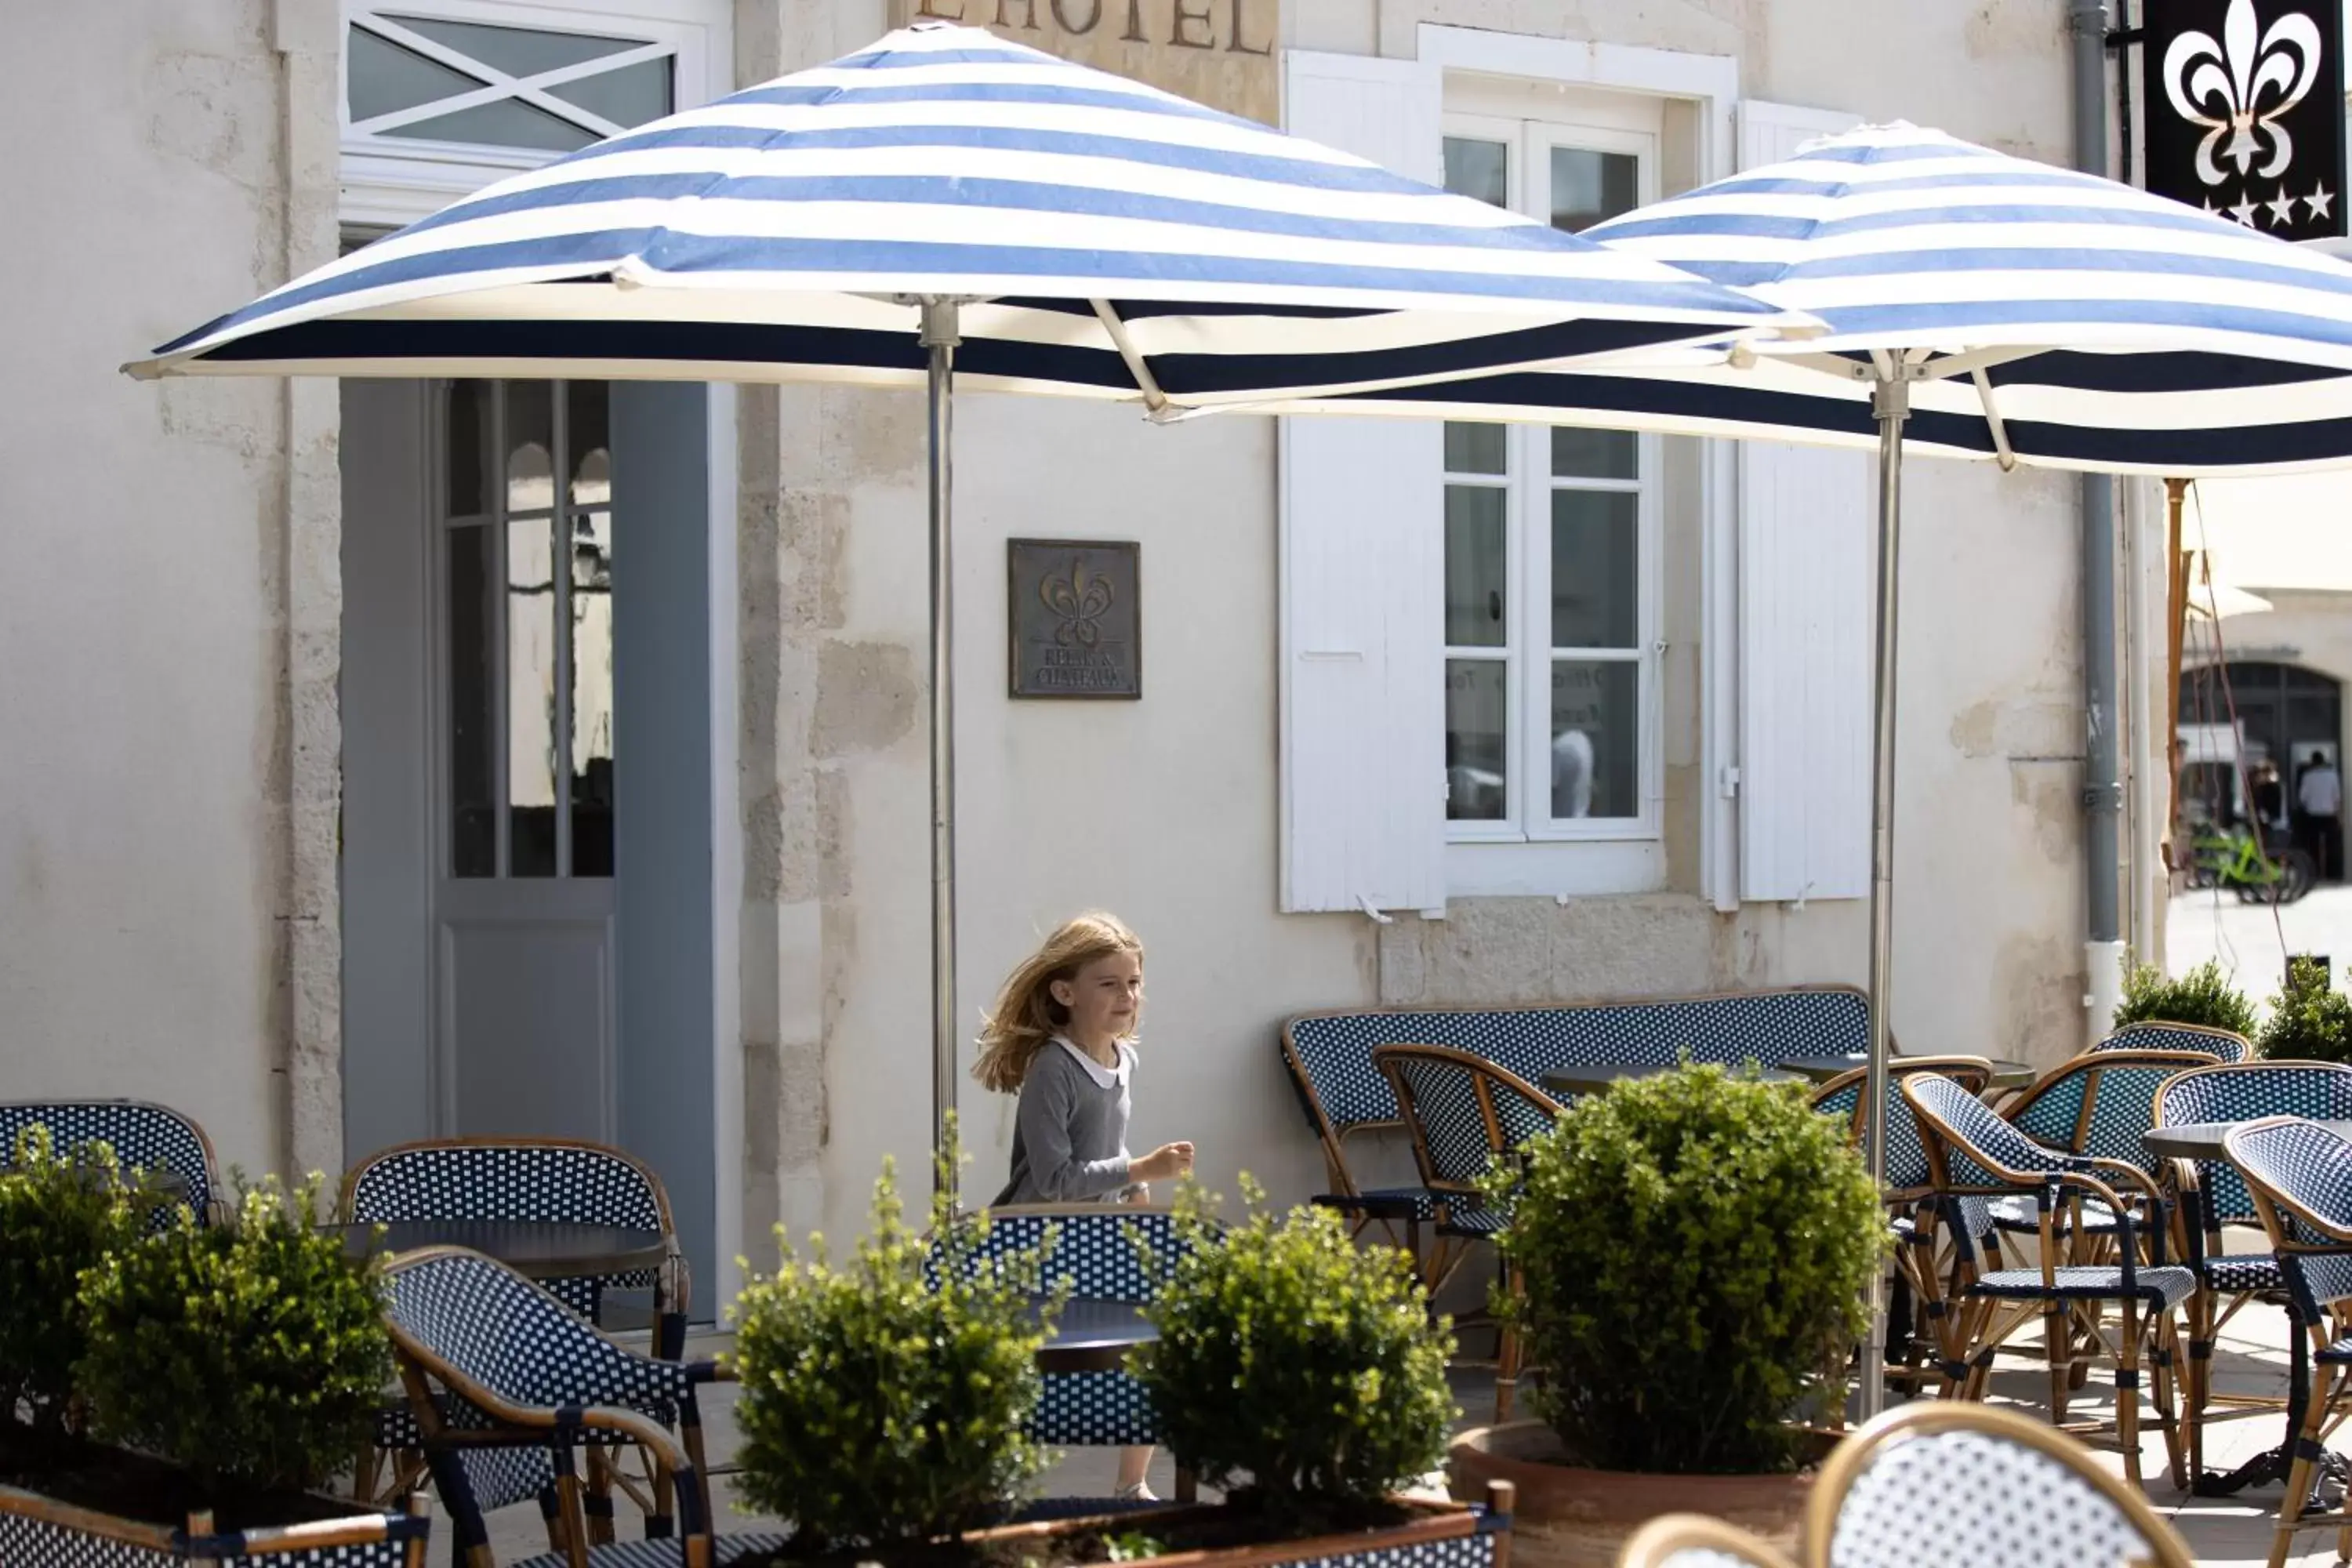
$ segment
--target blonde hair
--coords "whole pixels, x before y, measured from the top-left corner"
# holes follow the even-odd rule
[[[1038,1053],[1069,1021],[1069,1012],[1051,994],[1053,983],[1072,981],[1082,969],[1101,958],[1132,952],[1140,963],[1144,949],[1139,938],[1114,915],[1097,911],[1080,915],[1065,923],[1007,977],[982,1027],[973,1077],[991,1091],[1018,1093]]]

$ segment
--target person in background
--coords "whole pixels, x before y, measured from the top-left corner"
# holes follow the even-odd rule
[[[2339,772],[2323,752],[2313,752],[2298,782],[2297,795],[2305,826],[2306,848],[2313,859],[2315,877],[2321,880],[2336,880],[2340,874],[2342,854],[2340,827],[2341,789]]]
[[[1126,1150],[1143,985],[1142,943],[1116,916],[1092,912],[1067,921],[1007,978],[983,1027],[973,1075],[986,1089],[1019,1096],[1009,1180],[995,1204],[1149,1202],[1148,1182],[1181,1179],[1192,1172],[1194,1149],[1190,1142],[1170,1142],[1137,1159]],[[1149,1447],[1121,1449],[1117,1493],[1121,1499],[1150,1500],[1146,1479],[1152,1450]]]
[[[2250,780],[2249,792],[2259,838],[2266,848],[2273,848],[2289,829],[2283,782],[2274,763],[2265,757],[2254,765]]]

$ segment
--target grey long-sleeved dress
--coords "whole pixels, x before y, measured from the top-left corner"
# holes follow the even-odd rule
[[[1121,1042],[1118,1067],[1106,1069],[1069,1042],[1056,1038],[1035,1056],[1020,1094],[1008,1185],[995,1201],[998,1205],[1050,1202],[1081,1202],[1114,1199],[1131,1184],[1126,1139],[1131,1107],[1129,1081],[1137,1058],[1133,1046]]]

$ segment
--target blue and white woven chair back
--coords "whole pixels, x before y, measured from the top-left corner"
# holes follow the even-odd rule
[[[184,1184],[187,1204],[201,1224],[208,1220],[215,1202],[224,1197],[208,1138],[194,1121],[174,1110],[152,1102],[110,1100],[0,1103],[0,1168],[12,1160],[17,1137],[25,1128],[37,1124],[47,1127],[55,1151],[61,1155],[97,1142],[110,1145],[121,1167],[169,1171]],[[169,1210],[158,1215],[158,1225],[170,1223]]]
[[[2352,1065],[2298,1062],[2246,1062],[2195,1069],[2171,1079],[2160,1089],[2157,1108],[2160,1124],[2168,1126],[2249,1121],[2276,1116],[2294,1116],[2319,1120],[2352,1120]],[[2208,1219],[2214,1224],[2253,1225],[2259,1221],[2252,1200],[2237,1169],[2224,1159],[2198,1163],[2198,1175]]]
[[[1043,1252],[1043,1282],[1049,1289],[1066,1283],[1076,1299],[1146,1302],[1157,1296],[1156,1270],[1171,1268],[1189,1249],[1166,1210],[1096,1205],[1080,1212],[1028,1213],[1016,1209],[989,1212],[984,1234],[978,1237],[972,1261],[982,1267],[1006,1256],[1035,1251]],[[1148,1250],[1155,1268],[1145,1265],[1144,1251]]]
[[[2089,1048],[2091,1054],[2138,1050],[2191,1050],[2210,1053],[2224,1063],[2244,1062],[2252,1058],[2252,1046],[2245,1037],[2232,1032],[2206,1026],[2151,1020],[2125,1026]]]
[[[2328,1129],[2305,1121],[2285,1119],[2236,1129],[2227,1137],[2228,1154],[2257,1197],[2270,1201],[2291,1243],[2315,1247],[2347,1247],[2352,1237],[2352,1144]],[[2299,1273],[2315,1305],[2321,1306],[2352,1298],[2352,1257],[2336,1254],[2305,1256],[2282,1250],[2281,1268],[2291,1275]]]
[[[346,1175],[342,1207],[353,1222],[391,1224],[431,1220],[572,1223],[673,1232],[669,1208],[657,1177],[634,1159],[607,1146],[563,1140],[448,1140],[400,1145],[372,1156]],[[589,1279],[551,1280],[548,1287],[577,1313],[593,1317],[602,1289],[645,1290],[657,1287],[656,1270],[644,1269]]]
[[[1807,1568],[2118,1568],[2152,1563],[2161,1568],[2191,1568],[2187,1548],[2137,1492],[2105,1473],[2076,1439],[2015,1413],[1974,1404],[1938,1401],[1907,1405],[1864,1426],[1833,1454],[1814,1489],[1805,1531]],[[1938,1498],[1974,1500],[1961,1511],[1922,1503]]]
[[[1401,1044],[1381,1047],[1373,1053],[1375,1063],[1389,1077],[1412,1129],[1423,1182],[1434,1191],[1469,1193],[1496,1162],[1553,1126],[1560,1110],[1556,1102],[1515,1075],[1470,1054],[1446,1047]]]
[[[1918,1115],[1922,1132],[1931,1145],[1940,1143],[1945,1152],[1946,1180],[1954,1187],[2007,1190],[2014,1184],[1993,1168],[2026,1173],[2053,1173],[2074,1169],[2078,1162],[2032,1140],[1951,1078],[1930,1072],[1905,1077],[1898,1089]]]
[[[1617,1560],[1617,1568],[1794,1568],[1786,1555],[1769,1542],[1723,1521],[1700,1514],[1668,1514],[1650,1521],[1625,1542]]]
[[[2007,1110],[2007,1120],[2024,1134],[2053,1149],[2144,1166],[2147,1162],[2142,1140],[2155,1123],[2155,1099],[2164,1083],[2182,1073],[2218,1063],[2211,1052],[2134,1050],[2084,1053],[2053,1069]]]
[[[1923,1072],[1939,1073],[1979,1095],[1990,1082],[1990,1066],[1981,1058],[1915,1058],[1890,1064],[1885,1089],[1885,1123],[1888,1130],[1885,1167],[1886,1185],[1895,1192],[1922,1190],[1930,1184],[1931,1175],[1916,1114],[1900,1091],[1901,1079]],[[1857,1068],[1822,1084],[1810,1101],[1815,1110],[1845,1122],[1849,1137],[1859,1146],[1864,1131],[1859,1112],[1867,1086],[1867,1068]]]
[[[514,1405],[537,1407],[600,1405],[648,1409],[685,1395],[687,1373],[676,1363],[637,1356],[605,1339],[553,1297],[504,1265],[482,1256],[457,1249],[436,1249],[398,1260],[385,1271],[386,1315],[398,1338],[457,1376],[451,1391],[464,1395],[467,1383]]]

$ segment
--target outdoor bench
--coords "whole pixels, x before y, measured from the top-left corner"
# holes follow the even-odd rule
[[[1293,1016],[1281,1028],[1280,1048],[1310,1127],[1322,1146],[1332,1188],[1315,1200],[1368,1219],[1419,1222],[1441,1218],[1444,1200],[1421,1187],[1366,1187],[1349,1168],[1347,1140],[1368,1130],[1400,1127],[1400,1110],[1389,1085],[1371,1060],[1374,1047],[1392,1044],[1438,1045],[1475,1053],[1535,1085],[1559,1068],[1608,1064],[1670,1066],[1682,1057],[1702,1063],[1778,1065],[1785,1060],[1864,1051],[1869,1029],[1866,996],[1856,987],[1820,985],[1682,998],[1627,1000],[1522,1007],[1329,1011]]]

